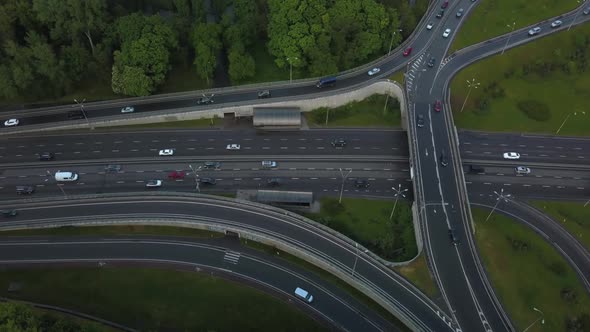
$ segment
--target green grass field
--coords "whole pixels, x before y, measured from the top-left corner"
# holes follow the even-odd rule
[[[552,217],[573,236],[585,246],[590,251],[590,204],[584,207],[585,203],[552,201],[532,201],[531,203],[538,208],[542,209]]]
[[[376,254],[386,259],[396,261],[405,261],[417,256],[417,250],[411,216],[410,205],[404,201],[398,202],[392,221],[388,220],[394,204],[392,200],[373,200],[353,198],[342,198],[342,205],[338,204],[338,198],[325,197],[321,199],[321,213],[308,213],[306,216],[335,230],[358,242]]]
[[[195,237],[201,238],[218,237],[223,237],[224,234],[198,229],[188,228],[158,226],[128,225],[130,226],[105,226],[75,227],[69,226],[54,228],[44,228],[9,231],[0,231],[0,236],[20,236],[43,235],[47,236],[96,235],[106,236],[111,235],[151,235],[172,236]]]
[[[373,95],[361,101],[354,101],[339,107],[330,109],[326,108],[319,108],[307,113],[306,111],[305,116],[310,127],[325,127],[326,123],[326,112],[328,112],[328,123],[327,127],[400,127],[401,117],[399,102],[394,98],[388,98],[387,107],[384,112],[385,103],[387,98],[386,95]]]
[[[200,274],[176,271],[153,269],[127,268],[106,268],[50,269],[45,268],[24,270],[3,270],[0,276],[0,295],[70,308],[142,330],[215,331],[236,331],[237,326],[243,331],[323,331],[323,327],[295,308],[257,290],[218,278]],[[7,293],[8,284],[14,281],[22,282],[22,289],[17,293]]]
[[[409,264],[405,266],[396,267],[395,270],[403,276],[410,281],[418,288],[426,294],[431,298],[432,298],[438,295],[438,290],[436,286],[428,269],[427,263],[424,254],[421,254],[416,260]]]
[[[568,319],[590,315],[590,299],[573,270],[561,255],[532,230],[506,217],[494,213],[487,222],[484,221],[490,211],[486,209],[473,209],[472,213],[476,224],[476,242],[493,285],[503,305],[515,324],[517,331],[522,331],[540,315],[531,308],[536,307],[544,313],[545,325],[537,324],[528,331],[567,331],[566,324]],[[589,324],[578,331],[586,331],[590,329]],[[590,323],[590,317],[586,316],[586,323]]]
[[[449,50],[449,53],[476,43],[510,32],[513,22],[516,30],[535,23],[570,11],[579,5],[575,0],[537,0],[533,3],[528,0],[495,0],[491,1],[483,0],[476,0],[479,2],[475,8],[466,19],[455,38]],[[449,19],[455,19],[455,17]]]
[[[590,69],[585,58],[590,56],[590,25],[583,25],[568,32],[564,31],[508,51],[503,55],[498,55],[481,61],[464,69],[453,79],[451,87],[452,94],[451,99],[456,125],[461,128],[480,130],[515,132],[534,132],[555,134],[565,119],[570,117],[560,131],[559,135],[590,135],[590,112],[586,112],[587,108],[587,101],[590,97]],[[463,112],[459,112],[469,90],[466,81],[474,78],[481,85],[477,88],[473,88]],[[532,61],[531,54],[535,55]]]

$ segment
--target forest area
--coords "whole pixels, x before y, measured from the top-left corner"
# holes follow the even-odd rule
[[[420,0],[411,8],[406,0],[175,0],[134,0],[120,2],[112,0],[0,0],[0,104],[4,106],[67,101],[77,95],[92,100],[107,99],[128,96],[145,96],[154,94],[286,79],[284,72],[292,68],[296,78],[323,76],[358,66],[385,54],[392,42],[394,47],[410,34],[427,7],[428,1]],[[400,29],[402,33],[392,34]]]

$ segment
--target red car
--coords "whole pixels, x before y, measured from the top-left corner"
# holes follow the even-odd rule
[[[445,0],[442,5],[441,7],[442,9],[446,9],[448,7],[449,3],[449,1],[447,0]]]
[[[403,53],[403,56],[408,56],[410,55],[412,51],[412,47],[408,47]]]
[[[442,107],[441,106],[441,102],[442,101],[438,100],[434,103],[434,109],[436,112],[440,112]]]
[[[169,173],[168,178],[171,179],[183,179],[185,177],[185,173],[181,171],[173,171]]]

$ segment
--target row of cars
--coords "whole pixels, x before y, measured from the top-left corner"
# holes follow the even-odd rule
[[[537,26],[538,27],[534,27],[528,31],[528,35],[530,36],[534,36],[538,34],[542,31],[541,27]],[[560,27],[563,23],[561,20],[556,20],[551,23],[551,28],[556,28]],[[590,7],[588,7],[583,10],[583,14],[585,15],[589,15],[590,13]]]

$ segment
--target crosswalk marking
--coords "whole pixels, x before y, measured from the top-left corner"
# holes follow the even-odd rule
[[[225,255],[224,256],[224,260],[228,262],[233,264],[237,264],[239,260],[240,256],[240,253],[230,251],[226,251]]]

